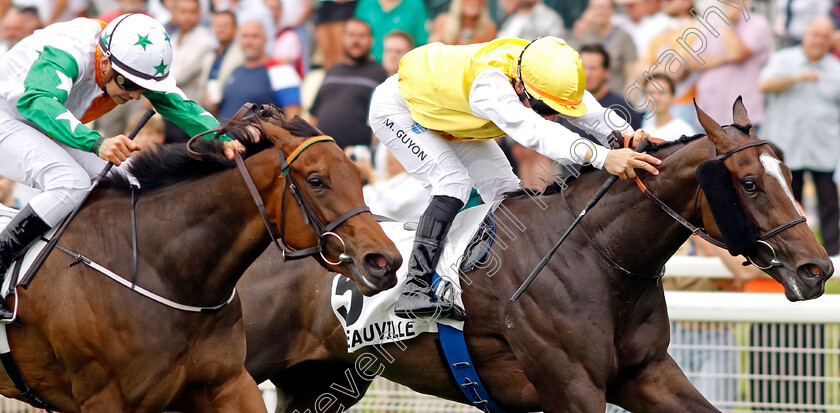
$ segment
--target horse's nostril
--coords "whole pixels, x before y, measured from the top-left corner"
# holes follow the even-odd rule
[[[370,269],[375,270],[381,270],[385,269],[388,265],[388,260],[381,254],[376,253],[372,253],[365,256],[365,263]]]
[[[817,264],[813,263],[810,263],[799,266],[797,273],[803,278],[806,279],[815,279],[826,278],[827,273],[822,267]]]

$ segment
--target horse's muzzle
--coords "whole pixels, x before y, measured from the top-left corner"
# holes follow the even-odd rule
[[[785,294],[787,299],[791,301],[799,301],[813,299],[819,297],[824,293],[825,285],[825,281],[833,275],[834,268],[833,263],[829,260],[822,262],[812,262],[801,265],[797,267],[794,279],[790,280],[791,286],[785,285]]]
[[[364,254],[363,261],[364,274],[359,274],[367,280],[371,291],[365,292],[361,292],[366,295],[372,295],[395,286],[397,282],[396,271],[402,264],[402,256],[391,257],[387,254],[375,252]]]

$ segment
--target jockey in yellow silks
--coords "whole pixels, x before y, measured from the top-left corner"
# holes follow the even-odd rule
[[[398,72],[378,87],[372,97],[369,121],[374,133],[412,175],[431,188],[432,201],[420,218],[408,267],[408,280],[394,311],[402,318],[439,317],[465,320],[464,309],[435,295],[431,288],[431,279],[438,261],[441,243],[455,216],[465,203],[473,186],[485,202],[497,201],[505,193],[519,189],[519,180],[502,151],[492,138],[508,135],[519,143],[562,164],[593,165],[623,179],[635,177],[634,168],[642,168],[654,174],[660,161],[652,156],[627,149],[612,150],[582,138],[552,120],[558,114],[605,143],[613,125],[627,124],[611,111],[605,110],[585,88],[585,76],[579,54],[558,37],[542,37],[531,42],[512,38],[465,46],[451,46],[435,43],[414,49],[402,58]],[[646,136],[642,130],[634,132],[639,137]]]

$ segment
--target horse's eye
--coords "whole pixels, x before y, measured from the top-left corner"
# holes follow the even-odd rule
[[[753,191],[757,190],[757,186],[756,182],[752,179],[746,179],[742,181],[742,185],[745,190],[749,192],[753,192]]]
[[[317,189],[323,188],[325,185],[324,181],[319,177],[315,176],[308,179],[308,182],[311,187]]]

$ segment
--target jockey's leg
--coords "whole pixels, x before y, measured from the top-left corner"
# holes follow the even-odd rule
[[[420,219],[413,249],[409,262],[409,279],[395,309],[397,315],[404,318],[433,317],[465,319],[464,310],[451,302],[439,300],[431,290],[431,279],[441,251],[440,245],[457,212],[466,202],[472,187],[472,182],[466,169],[447,141],[438,134],[419,125],[413,120],[405,102],[399,95],[396,76],[392,76],[376,89],[372,98],[369,120],[374,133],[411,175],[431,188],[432,201]]]
[[[466,315],[464,310],[454,303],[437,298],[432,289],[432,279],[442,250],[441,246],[448,230],[458,211],[463,207],[464,203],[458,199],[452,197],[439,195],[433,197],[429,206],[419,219],[412,251],[408,264],[408,278],[404,289],[395,306],[395,314],[399,317],[412,319],[422,317],[449,318],[457,320],[466,320]]]
[[[483,201],[488,203],[503,199],[503,194],[520,190],[520,180],[514,173],[509,161],[498,144],[491,140],[474,140],[470,141],[453,142],[449,144],[468,171],[470,177]]]
[[[17,120],[0,117],[0,175],[44,191],[33,198],[0,234],[0,282],[10,264],[26,247],[67,216],[75,207],[81,203],[90,184],[90,174],[61,146],[30,126]],[[7,318],[4,310],[0,308],[0,317]]]

